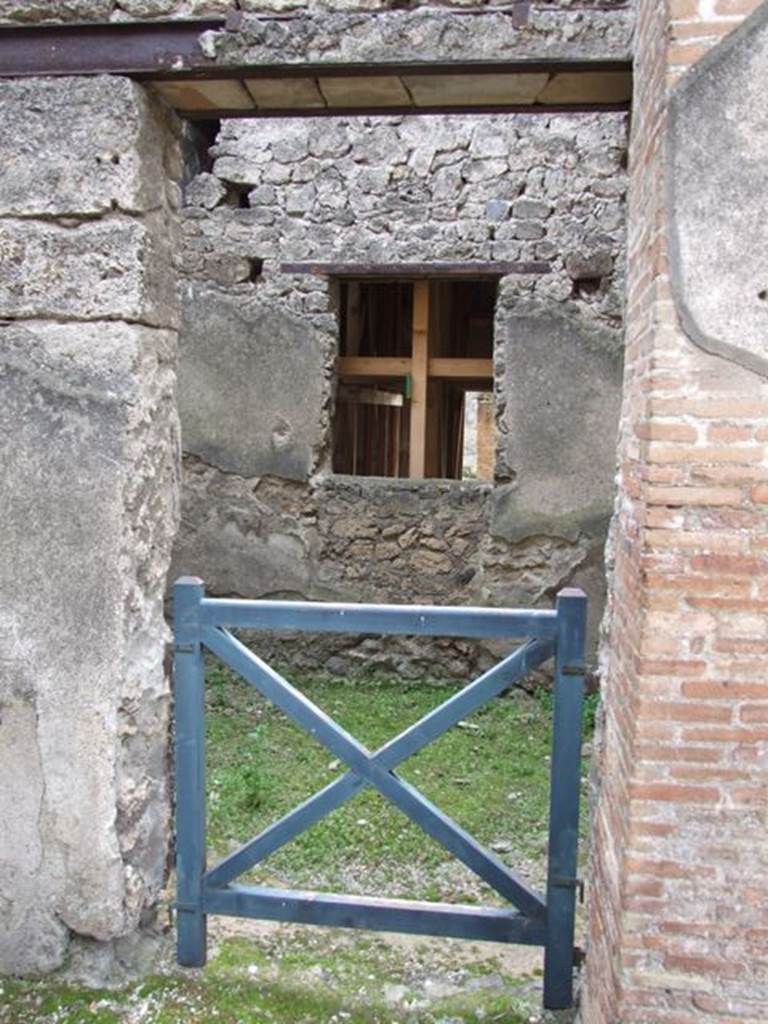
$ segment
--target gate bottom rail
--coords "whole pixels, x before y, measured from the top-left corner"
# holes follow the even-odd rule
[[[574,945],[577,846],[580,781],[586,599],[581,590],[561,590],[554,611],[320,604],[307,602],[236,601],[205,598],[201,580],[183,577],[174,588],[178,962],[200,967],[206,960],[206,920],[212,914],[288,922],[544,946],[544,1007],[557,1010],[573,1004],[573,964],[581,959]],[[395,767],[516,682],[528,671],[553,655],[555,663],[547,887],[545,899],[396,773]],[[252,629],[496,637],[526,641],[520,648],[372,753],[225,629],[232,626]],[[205,645],[295,722],[347,764],[349,770],[207,872],[206,868],[204,736],[205,722],[203,649]],[[518,909],[383,899],[232,884],[235,879],[370,784]]]
[[[507,942],[528,945],[546,945],[546,923],[543,917],[533,917],[503,908],[352,896],[332,893],[287,890],[261,887],[231,886],[221,889],[207,889],[203,891],[202,904],[205,913],[286,922],[468,939],[475,941]]]

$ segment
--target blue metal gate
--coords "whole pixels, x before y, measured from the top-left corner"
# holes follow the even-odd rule
[[[569,588],[558,593],[555,610],[520,610],[207,599],[200,579],[182,577],[174,587],[178,963],[200,967],[206,960],[206,917],[211,914],[537,945],[545,947],[544,1006],[550,1010],[571,1006],[580,782],[586,598],[581,591]],[[553,655],[555,662],[554,703],[547,886],[543,898],[494,855],[395,772],[397,766]],[[231,634],[229,627],[253,630],[428,635],[525,641],[506,658],[377,750],[371,752]],[[206,869],[205,774],[204,647],[209,649],[338,758],[349,770],[212,868]],[[238,885],[234,880],[367,786],[372,786],[517,909],[389,900]]]

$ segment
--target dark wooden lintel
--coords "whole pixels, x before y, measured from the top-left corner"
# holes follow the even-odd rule
[[[280,265],[280,270],[284,273],[351,278],[469,278],[500,277],[512,274],[535,275],[548,274],[551,269],[550,263],[545,261],[516,262],[510,261],[467,261],[463,262],[402,263],[332,263],[310,262],[285,262]]]

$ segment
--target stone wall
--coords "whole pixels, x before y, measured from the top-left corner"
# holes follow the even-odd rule
[[[549,605],[560,585],[582,585],[592,597],[593,634],[603,605],[602,550],[612,503],[613,449],[620,388],[625,116],[609,114],[541,117],[507,116],[240,121],[224,122],[212,149],[213,164],[187,181],[183,217],[184,318],[180,370],[180,405],[186,460],[182,522],[173,571],[196,573],[217,593],[360,600]],[[282,273],[282,261],[355,262],[542,260],[551,262],[551,274],[501,278],[496,306],[495,351],[497,442],[495,484],[400,481],[332,476],[330,462],[337,341],[336,285],[326,278]],[[451,645],[433,650],[432,672],[460,675],[480,657],[477,649]],[[410,671],[430,660],[394,640],[373,667]],[[324,665],[339,671],[347,645],[328,641]],[[303,647],[294,643],[289,657],[304,662]],[[323,661],[313,640],[314,667]]]
[[[764,657],[768,648],[768,562],[765,543],[768,496],[768,382],[755,357],[764,361],[764,327],[757,352],[754,327],[763,312],[766,263],[764,246],[751,251],[738,222],[765,222],[765,191],[751,186],[756,167],[765,168],[764,113],[756,103],[768,74],[768,5],[748,0],[647,0],[639,5],[630,189],[626,368],[620,437],[620,466],[603,689],[605,724],[598,757],[598,788],[590,879],[590,921],[582,1021],[593,1024],[762,1024],[768,1003],[765,956],[768,868],[765,840],[768,738],[768,696]],[[712,266],[721,266],[713,296]],[[738,273],[733,272],[735,252],[742,253]],[[753,7],[756,14],[735,30]]]
[[[515,15],[517,22],[524,22],[532,17],[545,21],[567,14],[572,36],[592,20],[611,15],[615,22],[623,19],[631,7],[629,0],[514,0],[429,0],[423,3],[402,3],[397,0],[310,0],[309,4],[294,0],[55,0],[0,0],[0,23],[26,24],[76,23],[109,21],[116,22],[176,18],[216,18],[235,11],[256,15],[338,12],[373,12],[418,7],[466,10],[504,8]]]
[[[198,59],[223,68],[249,66],[263,73],[265,68],[296,63],[335,64],[513,61],[522,59],[579,61],[597,59],[626,61],[630,58],[633,12],[631,0],[517,0],[486,3],[482,0],[428,0],[422,3],[399,0],[213,0],[37,0],[0,0],[0,27],[78,23],[121,23],[201,19]],[[539,75],[543,89],[547,75]]]
[[[0,571],[0,901],[0,972],[35,973],[66,966],[72,974],[100,978],[119,976],[123,961],[137,962],[151,940],[155,908],[164,882],[169,832],[167,771],[168,697],[163,662],[163,593],[177,511],[178,430],[175,403],[175,367],[178,308],[173,276],[173,210],[178,204],[179,154],[171,123],[134,83],[115,78],[0,83],[3,130],[0,139],[0,459],[4,475],[0,504],[4,551]]]

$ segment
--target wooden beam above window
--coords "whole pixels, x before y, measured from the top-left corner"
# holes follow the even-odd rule
[[[280,264],[280,272],[294,274],[308,274],[341,278],[388,279],[401,280],[405,278],[421,279],[428,278],[486,278],[501,277],[512,274],[525,275],[542,275],[551,272],[551,264],[546,261],[466,261],[460,262],[402,263],[387,263],[383,264],[357,263],[287,262]]]

